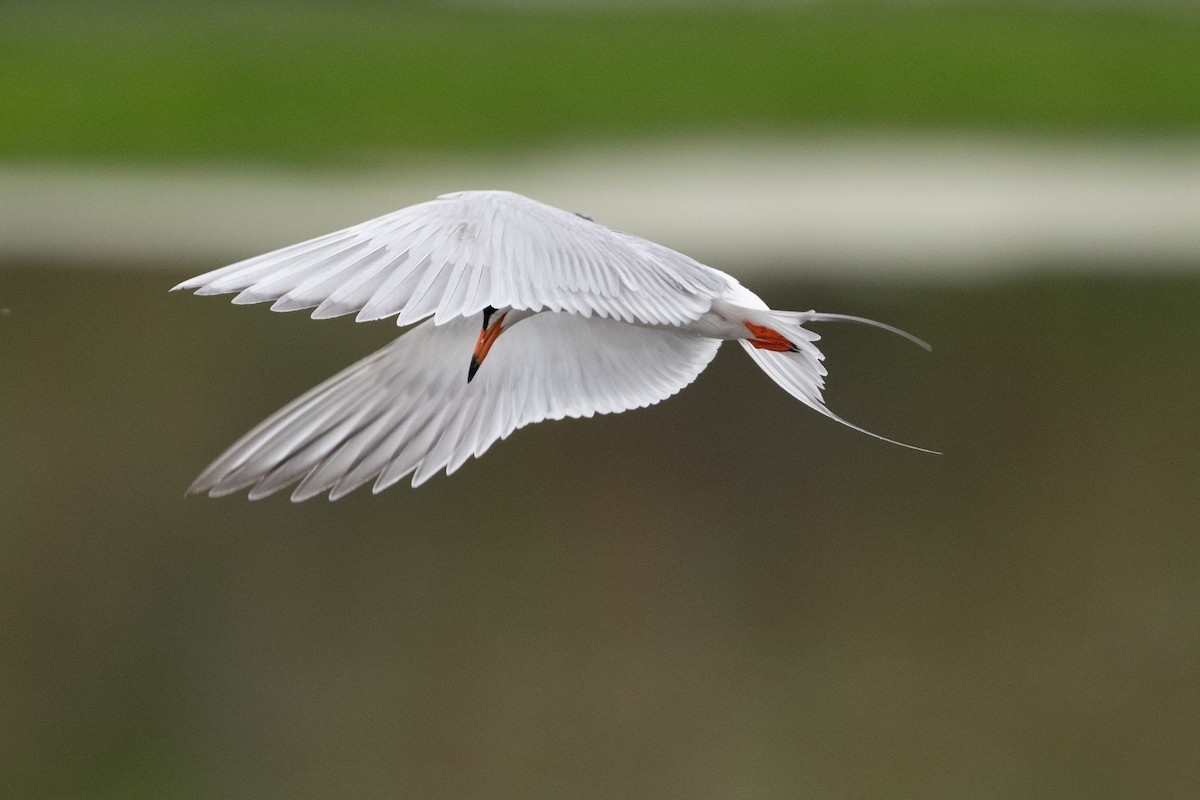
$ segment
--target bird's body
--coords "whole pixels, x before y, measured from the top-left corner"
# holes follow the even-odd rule
[[[174,287],[202,294],[237,293],[234,303],[273,302],[272,310],[313,309],[314,319],[356,313],[359,322],[395,316],[399,325],[419,324],[391,343],[285,406],[235,443],[197,478],[190,491],[222,495],[248,488],[255,499],[299,482],[291,498],[301,500],[326,492],[334,499],[373,479],[376,492],[411,474],[414,487],[444,468],[448,474],[516,429],[539,420],[617,412],[657,403],[688,385],[709,363],[723,340],[737,340],[773,380],[810,407],[841,422],[822,402],[824,367],[806,322],[855,321],[907,334],[871,320],[832,314],[775,311],[730,276],[668,248],[510,192],[480,191],[451,194],[327,235],[201,275]]]

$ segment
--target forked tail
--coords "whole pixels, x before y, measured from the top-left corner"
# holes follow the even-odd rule
[[[852,322],[880,328],[901,336],[931,351],[930,345],[917,337],[895,327],[870,319],[846,315],[814,312],[787,312],[746,309],[746,326],[755,338],[738,340],[740,344],[767,375],[794,397],[825,416],[862,433],[887,442],[918,451],[935,454],[940,452],[894,440],[865,429],[842,418],[830,410],[823,401],[824,378],[827,372],[822,362],[824,357],[814,343],[820,336],[801,326],[807,322]],[[786,339],[792,347],[786,349],[767,346],[760,329],[766,329]]]

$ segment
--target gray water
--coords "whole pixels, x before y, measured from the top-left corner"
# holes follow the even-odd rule
[[[0,273],[0,776],[10,797],[422,797],[426,798],[1195,797],[1200,790],[1200,361],[1199,280],[1037,279],[978,286],[755,286],[775,307],[824,309],[881,318],[930,340],[933,354],[869,328],[822,326],[834,409],[888,436],[946,451],[940,458],[896,448],[845,429],[800,407],[730,346],[692,388],[654,409],[524,429],[450,478],[327,502],[184,498],[184,488],[212,457],[271,410],[396,335],[393,325],[322,322],[165,292],[178,276],[9,268]]]

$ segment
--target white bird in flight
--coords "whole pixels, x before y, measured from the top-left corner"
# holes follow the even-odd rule
[[[355,313],[359,322],[395,316],[400,327],[420,323],[399,338],[286,405],[242,437],[201,473],[188,492],[222,496],[249,488],[250,499],[265,497],[299,481],[290,498],[298,502],[326,492],[335,500],[372,479],[377,493],[410,474],[416,487],[443,469],[449,474],[519,428],[538,421],[618,412],[659,403],[691,383],[713,358],[723,340],[737,340],[768,376],[805,405],[858,431],[913,449],[847,422],[828,409],[821,396],[826,372],[808,322],[854,321],[889,330],[928,348],[919,338],[877,321],[839,314],[774,311],[732,277],[669,248],[509,191],[467,191],[445,195],[327,235],[208,272],[174,286],[208,296],[236,292],[235,305],[272,301],[275,312],[313,308],[314,320]]]

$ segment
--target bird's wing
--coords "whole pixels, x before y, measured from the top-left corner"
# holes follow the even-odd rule
[[[194,289],[201,295],[239,292],[233,303],[273,302],[272,310],[285,311],[314,308],[314,319],[357,313],[358,322],[397,315],[401,326],[432,316],[439,325],[457,317],[474,315],[487,307],[560,311],[647,323],[678,324],[698,318],[733,279],[678,252],[632,235],[620,233],[583,217],[507,191],[473,191],[450,194],[320,237],[214,270],[179,284],[175,289]]]
[[[412,473],[414,487],[444,468],[448,474],[516,429],[539,420],[617,412],[658,403],[692,382],[712,359],[721,342],[669,330],[644,328],[597,317],[543,313],[519,322],[502,334],[472,383],[465,376],[479,327],[477,319],[457,319],[439,327],[429,320],[292,402],[242,437],[200,475],[189,491],[223,495],[250,487],[253,500],[300,481],[291,498],[298,501],[329,491],[333,500],[374,478],[377,492]]]

